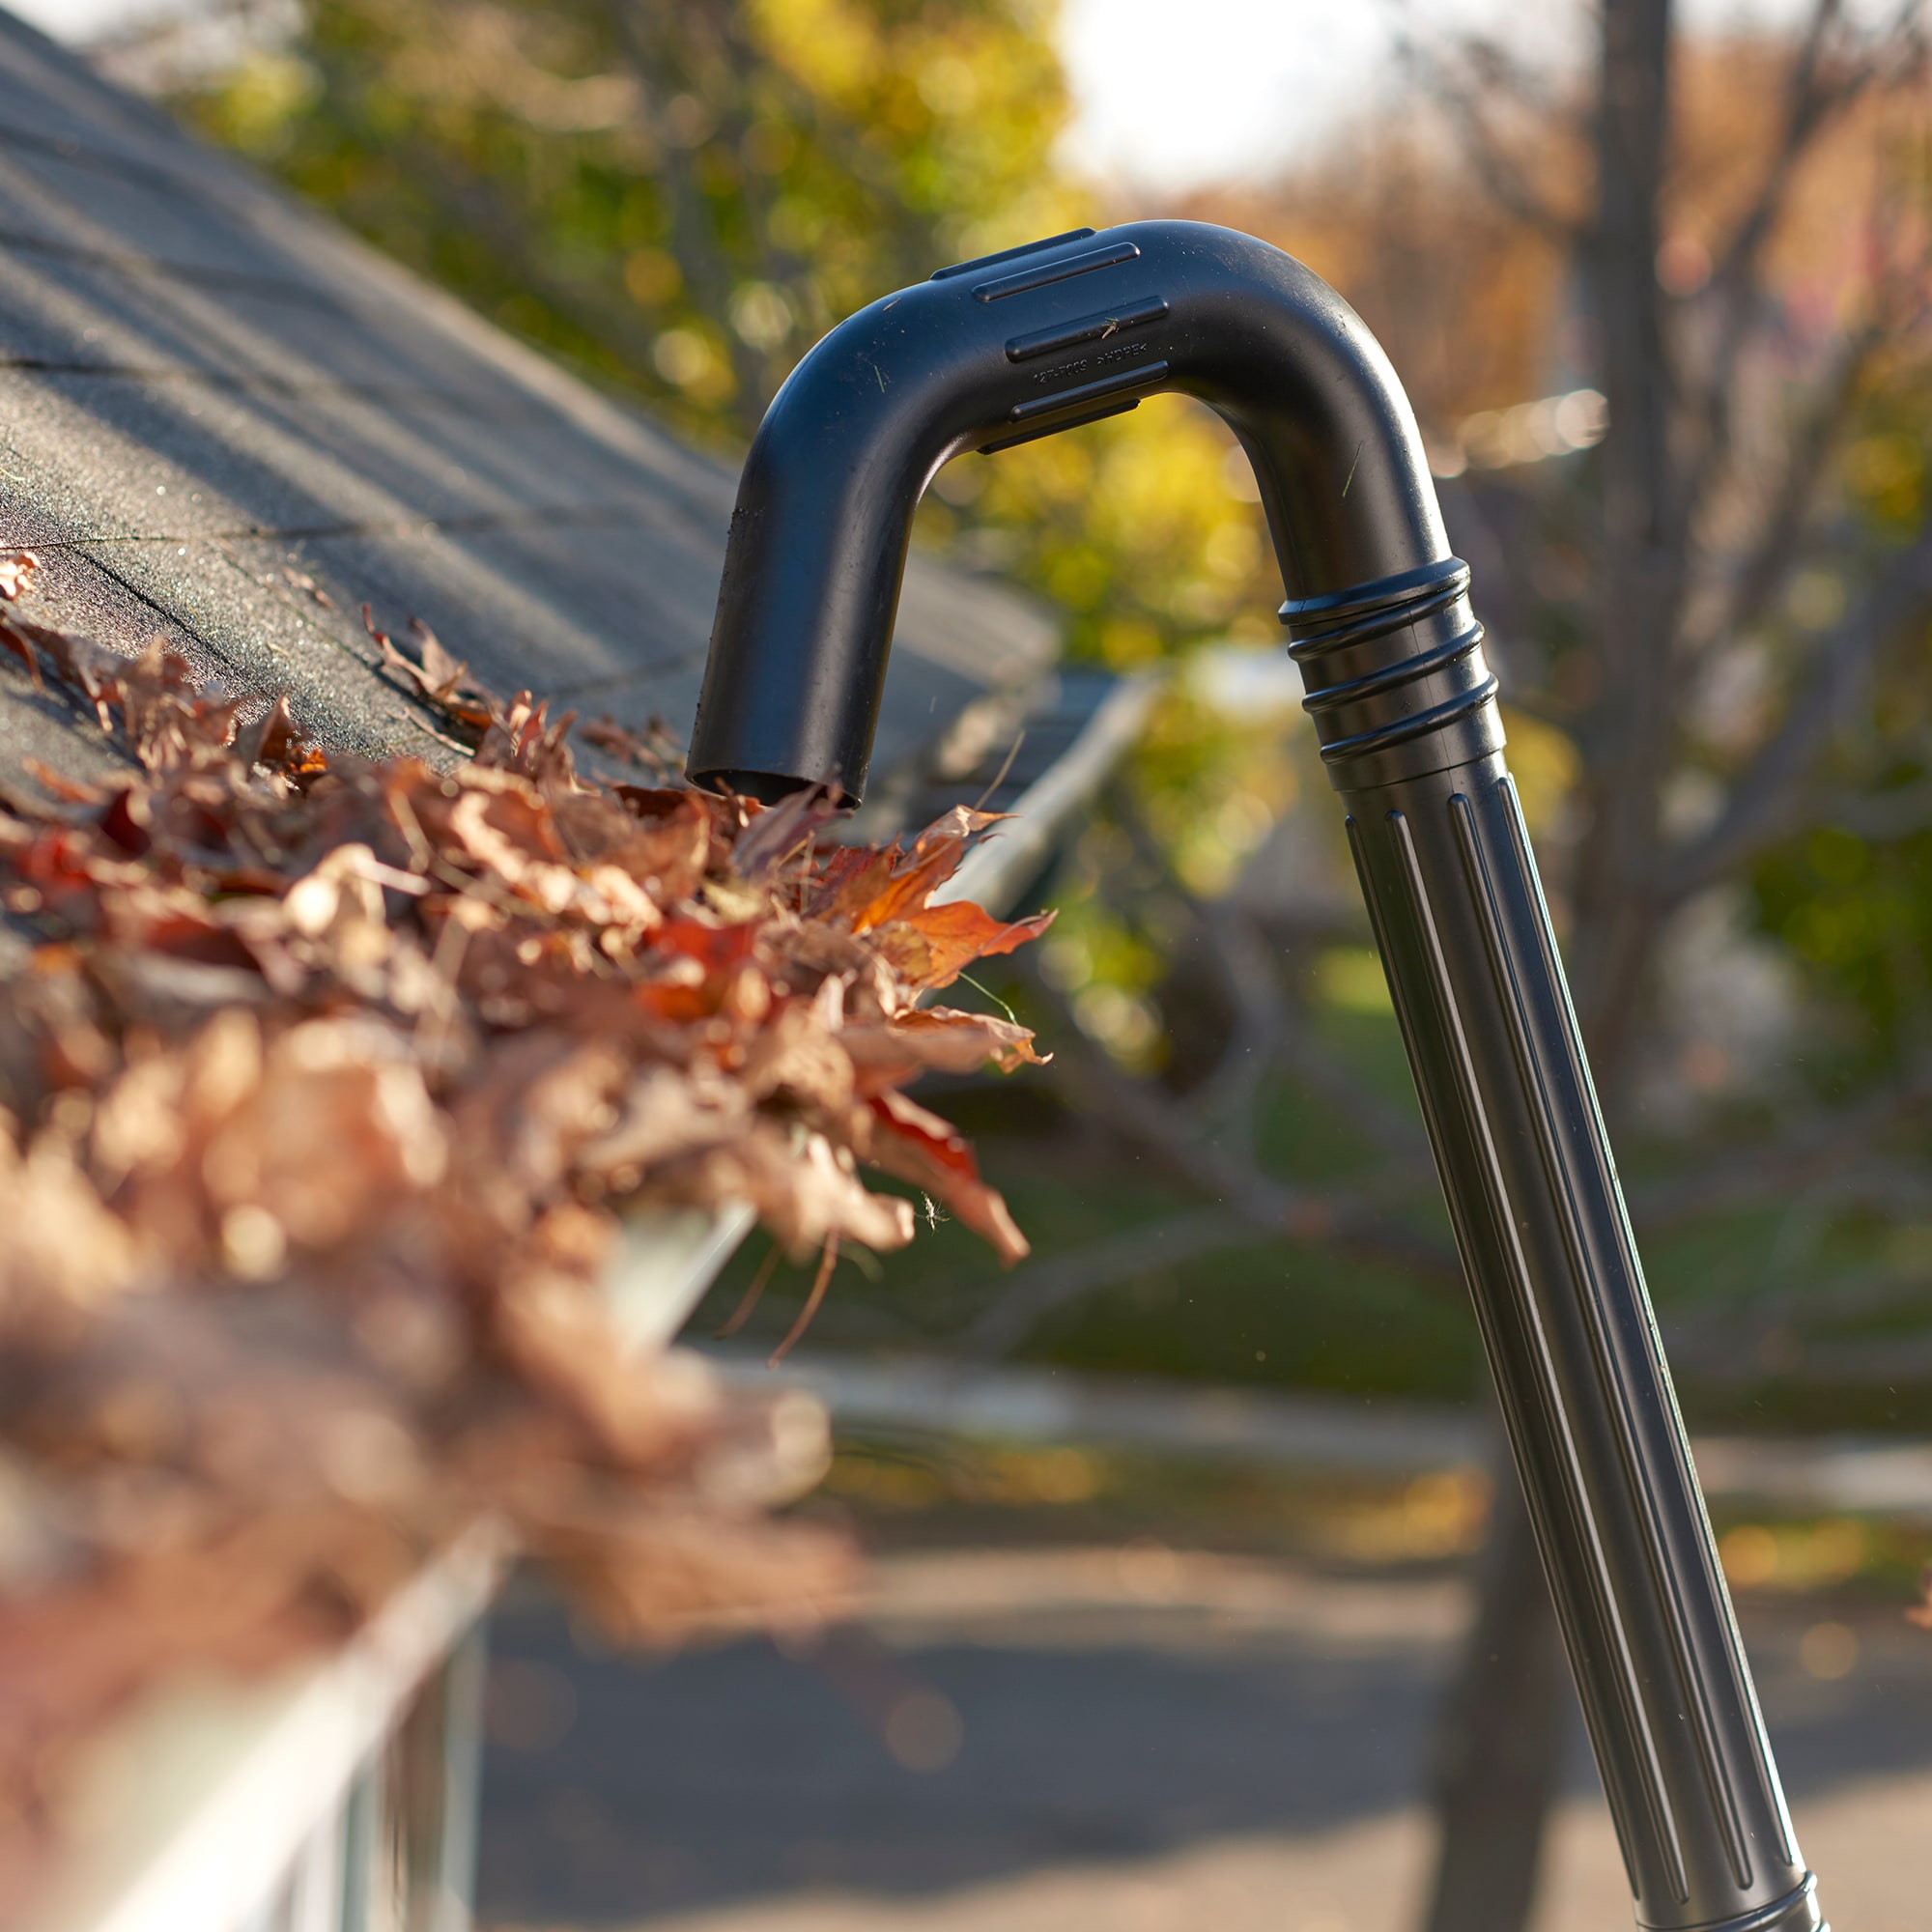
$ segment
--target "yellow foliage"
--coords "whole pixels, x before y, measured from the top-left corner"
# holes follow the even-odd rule
[[[748,9],[757,39],[777,64],[825,100],[848,111],[861,104],[885,65],[885,51],[876,20],[864,10],[841,0],[752,0]]]
[[[1858,1575],[1872,1554],[1872,1538],[1866,1525],[1855,1519],[1835,1518],[1809,1524],[1745,1524],[1731,1530],[1719,1540],[1719,1553],[1728,1582],[1737,1591],[1764,1589],[1799,1593],[1835,1586]]]
[[[1317,958],[1315,973],[1316,991],[1319,1001],[1339,1010],[1368,1014],[1385,1014],[1392,1010],[1385,973],[1377,952],[1367,947],[1331,947]]]
[[[1503,708],[1510,767],[1531,838],[1541,838],[1555,825],[1579,778],[1582,764],[1572,739],[1555,725],[1514,709],[1506,703]]]

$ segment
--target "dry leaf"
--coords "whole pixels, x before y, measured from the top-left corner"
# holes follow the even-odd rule
[[[27,593],[32,576],[41,565],[36,553],[24,550],[0,553],[0,601],[16,602]]]
[[[980,958],[1009,952],[1047,931],[1056,916],[1050,912],[1012,922],[998,921],[971,902],[959,901],[914,910],[876,928],[881,952],[906,981],[922,990],[936,990],[953,983],[965,968]]]
[[[559,721],[527,694],[497,700],[420,624],[412,658],[367,620],[387,667],[477,747],[457,769],[333,756],[306,740],[287,705],[207,687],[162,643],[129,660],[72,634],[0,613],[0,644],[132,754],[128,775],[84,785],[37,769],[42,798],[0,799],[0,898],[28,956],[0,993],[0,1917],[18,1902],[40,1851],[46,1794],[74,1740],[157,1673],[195,1662],[264,1663],[351,1629],[427,1554],[484,1513],[505,1521],[627,1634],[663,1641],[696,1625],[833,1605],[849,1584],[849,1556],[834,1539],[759,1520],[756,1508],[810,1480],[823,1437],[771,1403],[728,1396],[678,1357],[627,1354],[599,1287],[626,1201],[751,1205],[787,1252],[832,1260],[840,1242],[890,1250],[913,1238],[911,1205],[866,1187],[865,1162],[923,1187],[1012,1261],[1026,1245],[956,1131],[896,1090],[925,1070],[1034,1062],[1031,1035],[1010,1022],[919,1004],[966,966],[1044,928],[927,902],[990,817],[955,811],[901,851],[820,846],[831,806],[818,790],[777,805],[584,781]],[[0,556],[0,599],[17,596],[34,564]]]

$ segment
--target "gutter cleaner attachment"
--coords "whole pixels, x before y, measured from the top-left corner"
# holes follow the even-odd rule
[[[1212,226],[1160,220],[1070,234],[954,268],[861,310],[814,347],[771,404],[743,471],[688,770],[693,781],[771,800],[825,781],[855,802],[863,794],[913,511],[941,465],[1122,412],[1163,389],[1196,395],[1230,422],[1253,463],[1289,597],[1281,611],[1349,834],[1642,1927],[1658,1932],[1821,1932],[1814,1882],[1797,1847],[1705,1514],[1515,791],[1466,565],[1451,555],[1412,412],[1386,356],[1343,299],[1297,262],[1253,238]]]

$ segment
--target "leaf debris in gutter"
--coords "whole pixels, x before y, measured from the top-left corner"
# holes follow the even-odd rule
[[[370,624],[390,669],[476,751],[453,769],[326,753],[277,701],[205,687],[159,642],[136,660],[0,608],[0,641],[43,693],[65,695],[128,755],[125,774],[82,783],[34,766],[39,790],[0,793],[0,901],[19,960],[0,994],[0,1918],[18,1902],[44,1855],[49,1800],[73,1743],[151,1682],[186,1664],[263,1665],[349,1633],[427,1556],[482,1515],[498,1519],[614,1631],[658,1641],[696,1627],[822,1614],[851,1587],[850,1552],[829,1533],[761,1514],[816,1479],[824,1442],[781,1402],[726,1393],[692,1356],[626,1354],[599,1289],[627,1205],[751,1203],[781,1247],[829,1280],[839,1244],[891,1250],[913,1237],[912,1205],[866,1186],[867,1166],[913,1183],[1012,1262],[1027,1246],[960,1134],[902,1091],[923,1071],[1035,1062],[1032,1035],[1009,1020],[921,1003],[984,954],[1011,951],[1047,924],[928,900],[992,819],[959,809],[901,850],[822,843],[831,807],[812,791],[777,805],[585,779],[542,703],[495,698],[423,628],[412,659]],[[32,554],[0,554],[0,598],[14,606],[32,584]],[[665,748],[610,725],[603,748],[649,768]]]

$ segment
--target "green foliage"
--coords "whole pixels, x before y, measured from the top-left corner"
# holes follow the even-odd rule
[[[392,253],[446,282],[499,321],[677,409],[690,428],[753,423],[796,355],[840,316],[952,254],[998,246],[1066,217],[1048,156],[1067,111],[1064,84],[1031,0],[792,0],[741,7],[687,0],[311,0],[293,46],[250,58],[182,103],[211,135],[251,153]]]
[[[1921,825],[1890,836],[1865,836],[1841,826],[1823,826],[1773,852],[1758,868],[1754,883],[1761,923],[1787,946],[1825,1009],[1837,1011],[1843,1021],[1819,1042],[1837,1051],[1821,1057],[1820,1070],[1843,1075],[1883,1070],[1910,1049],[1924,1047],[1932,994],[1932,833]],[[1889,782],[1867,794],[1878,805],[1926,781],[1922,768],[1908,764],[1887,773]]]
[[[1932,831],[1926,824],[1926,796],[1932,789],[1932,635],[1922,628],[1885,656],[1840,741],[1827,781],[1838,790],[1838,805],[1818,824],[1771,850],[1755,868],[1752,884],[1760,924],[1784,944],[1813,992],[1823,1023],[1813,1072],[1834,1083],[1872,1076],[1932,1044]],[[1835,569],[1797,572],[1786,601],[1785,621],[1803,630],[1835,622],[1856,589],[1864,563],[1920,536],[1926,516],[1928,471],[1932,471],[1932,372],[1909,365],[1879,368],[1862,400],[1861,420],[1845,447],[1839,470],[1850,529]]]

